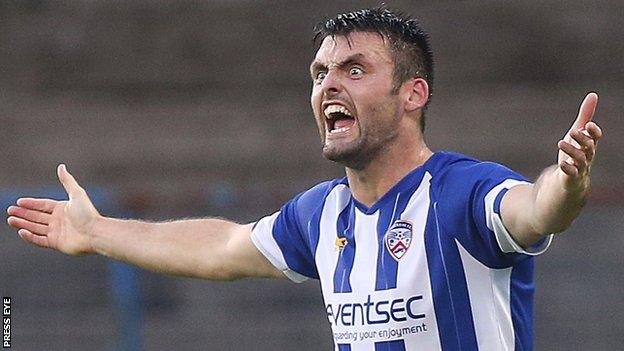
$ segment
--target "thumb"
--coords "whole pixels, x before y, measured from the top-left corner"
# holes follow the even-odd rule
[[[570,130],[583,129],[588,122],[592,120],[597,105],[598,95],[594,92],[589,92],[586,96],[581,104],[577,118],[574,122]]]
[[[60,181],[69,196],[70,199],[74,198],[84,193],[84,189],[79,185],[75,179],[67,170],[65,164],[60,164],[57,168],[57,174]]]

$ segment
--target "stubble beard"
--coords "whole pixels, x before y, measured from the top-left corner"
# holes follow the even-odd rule
[[[360,129],[361,134],[358,138],[342,145],[335,145],[331,146],[324,143],[322,152],[324,157],[329,160],[340,164],[348,168],[356,170],[363,170],[388,147],[389,143],[397,137],[398,133],[395,122],[390,128],[375,128],[369,133],[364,129]]]

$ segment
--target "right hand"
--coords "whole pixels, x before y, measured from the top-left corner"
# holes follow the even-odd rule
[[[10,206],[7,210],[8,216],[7,223],[18,230],[19,236],[25,241],[40,247],[51,248],[72,255],[94,253],[90,240],[90,234],[95,222],[101,217],[89,198],[85,190],[77,183],[75,179],[66,169],[65,165],[61,164],[57,169],[58,177],[69,197],[69,201],[59,201],[50,199],[24,198],[18,199],[16,206]]]

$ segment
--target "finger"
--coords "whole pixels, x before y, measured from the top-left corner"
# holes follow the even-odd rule
[[[23,218],[30,221],[39,223],[44,224],[49,224],[52,217],[49,213],[39,211],[35,211],[20,207],[16,206],[10,206],[7,210],[7,215]]]
[[[562,140],[558,144],[559,149],[563,151],[567,155],[574,161],[574,165],[578,168],[579,172],[583,170],[587,167],[587,161],[584,152],[578,149],[571,144]]]
[[[70,199],[74,198],[85,193],[84,189],[80,187],[80,186],[75,179],[67,170],[65,164],[60,164],[57,169],[57,174],[60,181],[68,194]]]
[[[585,155],[586,160],[590,163],[593,158],[595,149],[595,145],[594,140],[579,130],[573,130],[570,134],[573,139],[577,142],[580,148]]]
[[[585,126],[585,129],[592,139],[596,142],[601,138],[603,133],[601,129],[595,122],[591,121]]]
[[[25,241],[40,247],[46,248],[50,248],[49,243],[47,236],[42,236],[36,235],[29,231],[25,229],[21,229],[18,231],[18,235]]]
[[[44,212],[48,213],[52,213],[54,209],[59,202],[60,201],[50,199],[30,198],[21,198],[16,201],[18,206],[30,209]]]
[[[565,161],[561,161],[559,164],[559,166],[565,174],[569,175],[574,177],[574,176],[578,175],[578,171],[577,167]]]
[[[570,130],[580,129],[584,127],[588,122],[592,120],[597,104],[598,99],[598,95],[593,92],[589,92],[586,96],[581,104],[577,118],[574,122]]]
[[[39,235],[47,235],[49,227],[46,225],[29,221],[22,218],[16,217],[10,216],[12,217],[7,218],[7,223],[11,226],[17,229],[25,229],[34,234]]]

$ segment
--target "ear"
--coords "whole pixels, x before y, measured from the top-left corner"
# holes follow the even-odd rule
[[[407,99],[405,101],[405,110],[408,112],[412,112],[418,109],[422,109],[428,101],[429,95],[429,90],[428,83],[424,79],[420,78],[412,78],[404,83],[405,94],[407,95]]]

